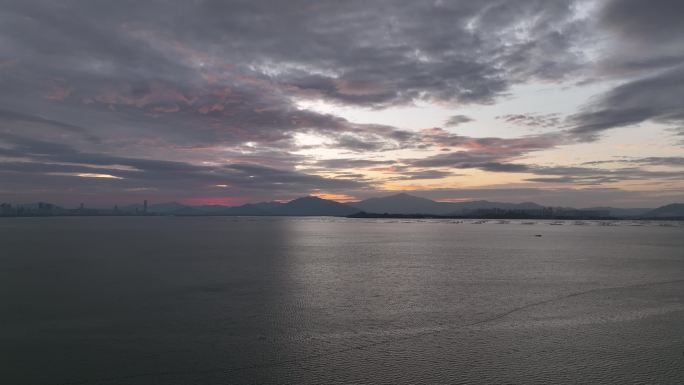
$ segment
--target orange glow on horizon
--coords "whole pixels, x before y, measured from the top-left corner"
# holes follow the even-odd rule
[[[475,200],[475,198],[443,198],[439,199],[433,199],[437,202],[439,202],[454,203],[467,202]]]
[[[315,192],[310,194],[311,196],[315,196],[324,199],[331,200],[344,203],[347,202],[353,202],[358,201],[358,199],[352,196],[344,194],[340,194],[321,192]]]

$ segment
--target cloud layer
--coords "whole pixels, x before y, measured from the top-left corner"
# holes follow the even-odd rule
[[[0,179],[0,200],[49,199],[50,194],[106,202],[137,199],[145,194],[163,199],[232,197],[239,200],[282,199],[323,190],[361,197],[384,190],[391,183],[455,183],[473,172],[514,175],[532,188],[553,183],[578,188],[647,179],[670,184],[682,167],[678,162],[619,165],[534,164],[529,157],[563,147],[600,140],[616,129],[639,124],[659,124],[683,135],[684,31],[676,15],[681,14],[681,2],[672,0],[591,2],[582,0],[388,1],[163,1],[10,1],[0,4]],[[568,114],[552,112],[496,112],[497,104],[517,96],[517,87],[534,84],[560,88],[575,84],[608,84],[607,90],[585,101],[580,109]],[[452,110],[440,127],[407,128],[343,117],[336,109],[354,109],[389,114],[396,108],[427,105]],[[521,130],[542,128],[544,133],[491,135],[480,117],[459,110],[474,107],[490,108],[491,120]],[[318,102],[331,106],[328,112],[305,106]]]

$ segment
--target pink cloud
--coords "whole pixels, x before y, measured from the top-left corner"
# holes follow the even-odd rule
[[[533,151],[552,148],[561,143],[561,138],[554,135],[540,135],[517,138],[499,138],[495,137],[475,138],[451,133],[441,128],[429,128],[421,131],[422,139],[425,143],[442,148],[458,147],[471,151],[494,153],[504,156],[516,156]]]
[[[153,104],[166,103],[178,103],[190,106],[197,100],[197,96],[190,96],[183,92],[159,81],[154,81],[146,84],[146,89],[140,92],[136,91],[132,84],[126,84],[121,86],[105,88],[96,96],[84,99],[84,103],[88,104],[94,102],[116,106],[116,105],[140,108],[141,109]]]
[[[57,84],[53,84],[44,96],[44,97],[51,100],[59,101],[63,101],[72,94],[73,90],[72,88]]]

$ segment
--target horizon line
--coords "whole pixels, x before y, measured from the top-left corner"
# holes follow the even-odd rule
[[[387,198],[395,196],[404,195],[414,198],[425,199],[436,203],[453,204],[481,202],[522,205],[520,204],[534,204],[542,207],[557,208],[578,208],[582,209],[591,208],[600,208],[607,207],[619,209],[647,209],[656,208],[679,203],[674,201],[660,205],[652,206],[631,207],[598,205],[578,206],[542,204],[530,200],[521,202],[509,201],[496,201],[483,199],[438,200],[410,194],[405,192],[396,193],[396,194],[377,196],[351,201],[342,201],[326,198],[313,194],[304,195],[290,200],[278,199],[270,200],[254,201],[233,205],[221,204],[217,203],[213,204],[209,203],[201,204],[183,203],[182,200],[167,200],[156,203],[152,203],[148,198],[138,202],[125,203],[121,204],[117,203],[109,203],[110,208],[133,206],[145,206],[149,207],[157,205],[170,204],[176,204],[188,207],[221,207],[230,208],[241,207],[247,205],[252,205],[269,203],[286,204],[300,199],[309,198],[314,198],[322,200],[350,206],[354,204],[377,198]],[[57,204],[53,203],[48,200],[38,200],[33,202],[21,203],[17,203],[9,201],[0,201],[0,204],[9,204],[15,206],[22,206],[40,204],[48,204],[63,208],[73,205],[77,208],[102,209],[108,208],[108,206],[102,205],[87,205],[85,201],[74,204]]]

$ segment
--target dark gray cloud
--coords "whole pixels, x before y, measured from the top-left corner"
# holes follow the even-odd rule
[[[561,167],[529,166],[525,172],[542,176],[538,177],[525,179],[526,181],[546,183],[571,183],[577,185],[599,185],[607,183],[626,181],[659,180],[658,184],[663,182],[680,180],[684,175],[681,171],[652,171],[634,167],[615,169],[596,168],[586,167]]]
[[[684,12],[684,3],[677,0],[651,0],[647,1],[635,0],[612,0],[607,2],[601,12],[601,19],[608,27],[630,38],[651,42],[661,40],[675,39],[684,37],[684,26],[681,22],[681,16]]]
[[[657,157],[635,158],[623,157],[612,160],[592,161],[581,163],[585,165],[618,164],[635,164],[656,166],[680,167],[684,166],[684,157],[678,157],[674,156],[672,157]]]
[[[307,49],[305,53],[294,47],[295,53],[309,58],[308,68],[292,65],[293,69],[280,70],[273,77],[305,93],[312,93],[340,103],[382,106],[422,99],[464,102],[488,102],[516,82],[535,77],[549,79],[562,76],[578,66],[582,59],[566,50],[577,32],[572,2],[562,1],[552,3],[536,1],[502,2],[498,1],[464,2],[442,2],[378,1],[372,3],[351,1],[347,2],[323,2],[302,12],[284,12],[284,21],[299,26],[287,34]],[[517,20],[528,20],[523,34],[511,33],[521,27]],[[290,52],[279,57],[280,61],[293,62]],[[548,59],[560,55],[564,61]]]
[[[455,127],[459,125],[473,121],[473,119],[465,115],[454,115],[445,121],[444,125],[448,127]]]
[[[508,163],[488,162],[482,163],[474,164],[472,168],[477,168],[485,171],[498,172],[531,172],[531,167],[525,164]]]
[[[332,169],[343,169],[356,168],[354,169],[362,168],[375,167],[383,165],[390,165],[394,163],[393,161],[380,160],[364,159],[357,159],[337,158],[335,159],[329,159],[319,160],[315,162],[314,166],[317,167]]]
[[[684,166],[684,157],[648,157],[644,158],[634,159],[633,162],[648,165],[663,166],[680,167]]]
[[[282,63],[283,68],[310,66],[314,72],[315,63],[297,50],[306,48],[302,44],[307,35],[314,38],[322,34],[310,29],[299,30],[296,26],[311,18],[305,9],[316,4],[297,3],[283,8],[276,3],[248,4],[241,2],[204,2],[186,6],[181,3],[155,2],[145,3],[123,2],[115,8],[104,2],[96,1],[87,3],[67,2],[56,5],[50,2],[25,3],[12,1],[4,6],[0,28],[5,42],[0,49],[0,58],[12,58],[10,63],[2,67],[4,92],[0,99],[5,110],[18,116],[39,116],[54,127],[87,127],[90,137],[119,142],[127,136],[166,141],[172,144],[214,144],[237,145],[248,142],[283,147],[298,132],[314,132],[327,136],[337,137],[346,132],[364,136],[367,142],[396,139],[404,134],[351,123],[342,118],[297,108],[292,95],[298,93],[291,86],[278,80],[269,63]],[[293,36],[279,35],[280,44],[273,44],[273,34],[283,27],[291,28]],[[345,136],[339,145],[359,149],[359,145]],[[283,50],[283,45],[292,40],[292,46]],[[254,18],[271,22],[262,24]]]
[[[439,147],[456,147],[458,151],[447,152],[417,159],[404,159],[406,163],[418,167],[443,167],[466,168],[478,168],[489,171],[520,171],[522,166],[509,163],[531,152],[554,148],[565,140],[562,136],[551,134],[534,135],[518,138],[498,138],[494,137],[476,138],[449,133],[443,129],[435,128],[422,131],[423,141]]]
[[[370,182],[352,168],[389,169],[390,178],[437,179],[453,175],[453,169],[474,168],[491,172],[528,172],[536,175],[532,183],[566,180],[583,184],[637,177],[638,169],[604,176],[524,164],[525,155],[580,140],[594,140],[608,129],[650,121],[683,128],[684,71],[680,1],[609,1],[598,5],[596,14],[585,15],[583,0],[379,1],[247,1],[243,0],[147,1],[8,0],[0,4],[0,162],[4,194],[39,190],[91,194],[155,191],[183,196],[214,194],[215,185],[231,186],[228,193],[258,196],[292,195],[316,189],[339,189],[348,192],[370,189]],[[521,113],[502,116],[504,122],[567,132],[513,138],[479,137],[452,134],[440,128],[412,131],[386,125],[363,123],[301,107],[308,101],[324,100],[340,106],[381,109],[424,102],[441,104],[457,111],[462,104],[494,104],[521,84],[587,81],[591,78],[616,80],[622,84],[590,101],[585,107],[561,123],[559,116]],[[429,154],[422,158],[391,161],[369,159],[370,154],[399,149]],[[320,160],[298,149],[342,150],[355,159]],[[607,41],[599,58],[588,55],[595,40]],[[455,126],[472,120],[466,115],[453,115],[444,125]],[[308,133],[323,139],[324,144],[305,144],[298,139]],[[301,168],[314,172],[331,171],[338,179],[302,174]],[[123,179],[76,178],[77,174],[109,174]]]
[[[408,167],[397,166],[393,168],[393,172],[394,172],[396,176],[392,176],[387,179],[391,181],[412,180],[436,180],[445,178],[451,176],[456,176],[460,175],[450,171],[439,170],[429,169],[425,169],[421,170]]]
[[[612,0],[603,4],[599,11],[597,23],[607,35],[603,54],[596,65],[599,79],[607,78],[619,81],[619,85],[592,100],[578,113],[569,117],[570,133],[579,139],[586,141],[597,140],[605,130],[648,122],[652,122],[681,127],[684,116],[684,110],[679,102],[684,96],[684,28],[679,17],[684,11],[684,4],[680,1],[672,0],[641,1],[637,0]]]
[[[626,76],[637,77],[642,77],[654,72],[678,66],[684,63],[684,31],[678,16],[683,12],[682,3],[676,0],[659,0],[646,2],[637,0],[610,0],[600,4],[596,25],[600,28],[595,32],[606,36],[603,46],[604,51],[598,61],[599,78],[616,76],[621,79]]]
[[[429,170],[423,170],[421,171],[414,171],[404,172],[400,174],[403,175],[397,179],[402,180],[421,180],[438,179],[442,179],[446,177],[459,175],[449,171]]]
[[[25,122],[32,123],[43,124],[65,130],[69,132],[83,133],[87,131],[85,128],[74,125],[36,116],[29,115],[11,111],[0,110],[0,120],[7,124],[15,126],[18,123]]]
[[[440,147],[458,147],[481,152],[494,152],[509,157],[537,150],[548,149],[560,144],[565,140],[561,135],[553,134],[530,135],[518,138],[478,137],[473,137],[456,134],[451,133],[441,128],[424,129],[421,133],[420,140],[425,143]]]
[[[637,167],[627,167],[611,169],[594,167],[564,166],[548,166],[513,162],[536,147],[514,146],[505,145],[507,139],[499,139],[490,143],[490,147],[473,152],[469,151],[458,151],[446,153],[420,159],[406,159],[402,161],[413,167],[435,167],[445,169],[477,169],[490,172],[515,173],[533,174],[537,177],[524,179],[529,182],[550,183],[571,183],[579,185],[597,185],[622,181],[635,180],[658,180],[662,182],[682,180],[684,173],[680,170],[653,171]],[[633,160],[630,162],[646,166],[680,166],[682,160],[678,157],[653,157]],[[594,162],[594,166],[604,162]]]
[[[570,130],[571,134],[586,140],[596,139],[597,135],[605,130],[632,125],[648,121],[666,124],[684,124],[684,104],[680,103],[684,95],[684,65],[641,79],[625,83],[604,94],[596,103],[589,106],[583,111],[569,118],[574,127]]]
[[[481,152],[459,151],[436,155],[424,158],[414,159],[406,159],[403,161],[415,167],[442,167],[465,168],[475,168],[479,165],[487,163],[491,163],[501,158],[498,154]]]
[[[100,193],[111,200],[126,192],[138,189],[161,192],[170,196],[187,197],[207,196],[220,187],[230,187],[233,196],[257,196],[265,190],[288,196],[296,196],[303,192],[321,189],[344,190],[365,188],[361,181],[341,178],[331,179],[294,171],[277,169],[254,164],[236,163],[206,166],[174,161],[124,157],[99,153],[84,153],[68,146],[11,135],[0,135],[0,157],[7,159],[0,163],[0,173],[4,182],[2,188],[16,188],[16,196],[28,196],[46,189],[69,189],[78,191],[74,195],[85,194],[93,189],[108,191]]]
[[[555,113],[547,114],[534,114],[526,113],[524,114],[510,114],[498,116],[496,118],[505,122],[513,124],[535,128],[559,128],[561,121],[560,114]]]
[[[544,183],[573,183],[577,181],[574,178],[570,177],[536,177],[534,178],[529,178],[525,179],[526,181]]]
[[[382,141],[376,140],[363,140],[365,139],[360,137],[349,135],[344,135],[339,137],[335,143],[330,147],[337,148],[343,148],[355,151],[365,152],[370,151],[380,151],[386,148],[386,143]]]
[[[2,31],[6,42],[4,55],[19,63],[10,82],[16,88],[29,83],[34,86],[46,81],[59,83],[52,94],[55,98],[73,97],[86,90],[91,93],[114,80],[124,81],[135,95],[147,93],[149,78],[176,86],[180,92],[189,91],[207,81],[225,83],[227,75],[231,79],[243,77],[266,83],[270,82],[302,97],[322,96],[340,103],[383,106],[421,99],[469,102],[488,102],[512,85],[533,78],[556,79],[579,67],[584,60],[568,50],[579,31],[572,1],[547,2],[540,0],[505,2],[494,0],[474,2],[352,1],[339,2],[327,1],[256,2],[207,0],[192,3],[152,1],[146,2],[121,1],[114,7],[102,1],[29,2],[11,1],[3,6]],[[29,81],[21,75],[29,72],[38,75]],[[158,108],[181,107],[172,103]]]

